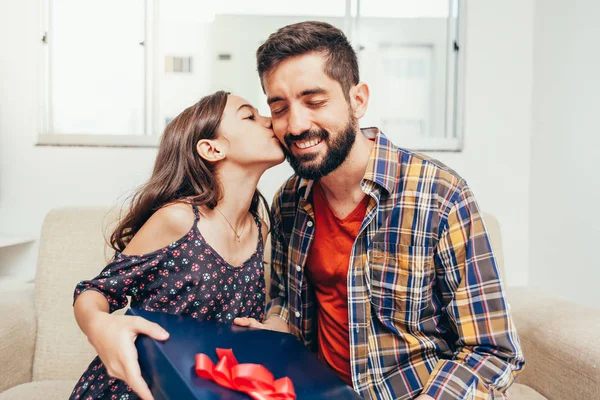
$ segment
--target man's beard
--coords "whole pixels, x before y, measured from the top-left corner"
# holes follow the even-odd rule
[[[288,134],[283,138],[288,148],[283,147],[288,161],[298,176],[305,179],[315,180],[325,176],[337,169],[346,159],[355,142],[356,136],[356,120],[350,118],[345,126],[336,137],[330,140],[330,133],[323,129],[306,131],[301,134],[296,136]],[[323,140],[327,145],[327,152],[320,163],[314,163],[314,161],[319,155],[319,153],[312,153],[295,156],[290,149],[294,146],[294,142],[309,140]]]

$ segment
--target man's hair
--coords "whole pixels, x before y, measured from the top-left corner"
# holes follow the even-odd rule
[[[283,61],[289,58],[314,52],[323,54],[326,58],[324,71],[326,75],[340,84],[346,98],[349,99],[349,91],[351,87],[359,83],[359,73],[356,53],[341,30],[325,22],[313,21],[307,21],[283,27],[271,35],[257,50],[257,68],[264,90],[264,78]]]

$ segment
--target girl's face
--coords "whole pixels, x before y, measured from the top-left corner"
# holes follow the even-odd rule
[[[256,109],[241,97],[229,94],[219,129],[219,140],[225,140],[223,144],[226,150],[226,159],[230,161],[245,167],[262,166],[266,169],[279,164],[284,161],[284,154],[280,144],[272,129],[271,118],[261,116]]]

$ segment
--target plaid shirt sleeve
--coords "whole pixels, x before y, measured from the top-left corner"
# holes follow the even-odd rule
[[[437,400],[456,399],[485,399],[501,397],[524,365],[524,359],[517,334],[509,313],[489,239],[473,195],[465,183],[460,190],[440,226],[440,236],[435,257],[437,279],[451,328],[456,334],[456,350],[451,360],[440,360],[432,372],[422,392]]]
[[[267,319],[272,316],[276,316],[282,319],[289,324],[289,312],[287,298],[287,291],[284,266],[287,266],[284,237],[282,230],[282,224],[279,200],[281,195],[279,193],[274,200],[271,210],[273,225],[271,233],[272,254],[271,261],[271,285],[269,294],[271,299],[266,308]]]

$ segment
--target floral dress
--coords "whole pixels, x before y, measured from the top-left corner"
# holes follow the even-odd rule
[[[259,231],[257,247],[251,257],[239,266],[231,266],[205,240],[197,227],[200,216],[197,207],[193,205],[195,216],[194,225],[187,234],[167,247],[139,256],[127,255],[117,252],[112,262],[94,279],[80,282],[75,288],[74,299],[87,290],[94,290],[104,295],[108,301],[111,313],[127,305],[127,296],[131,296],[131,307],[151,311],[157,311],[180,315],[187,315],[199,320],[214,320],[230,324],[235,317],[249,317],[263,320],[265,301],[265,286],[263,264],[264,247],[260,219],[254,216]],[[97,356],[79,380],[72,392],[70,399],[90,400],[94,399],[131,400],[140,399],[125,382],[109,376],[101,360]]]

